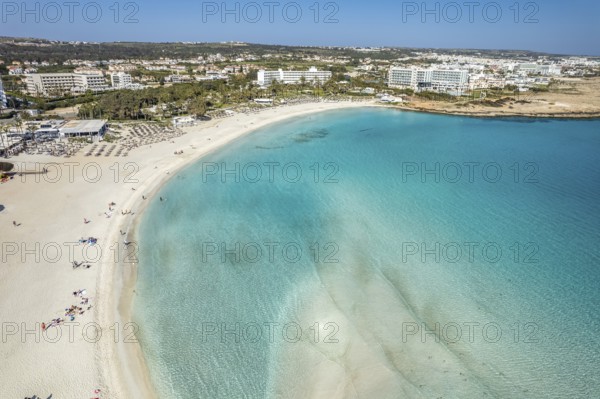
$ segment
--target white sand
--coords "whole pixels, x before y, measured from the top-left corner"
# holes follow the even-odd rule
[[[124,253],[123,236],[118,232],[133,227],[145,204],[141,195],[151,196],[175,171],[206,154],[261,126],[290,117],[325,110],[369,105],[365,103],[319,103],[298,105],[267,110],[257,114],[239,114],[225,119],[210,121],[189,129],[189,133],[175,140],[134,149],[128,157],[85,157],[82,152],[71,158],[23,155],[9,159],[22,171],[24,162],[30,170],[36,162],[46,164],[50,172],[43,176],[29,175],[18,177],[0,187],[0,204],[6,208],[0,213],[0,257],[0,320],[2,324],[0,350],[0,398],[21,398],[36,395],[46,399],[51,393],[54,398],[152,398],[152,389],[138,344],[123,342],[132,331],[123,325],[129,320],[129,305],[136,274],[136,264],[115,262],[115,252]],[[80,302],[71,293],[85,288],[93,308],[75,320],[74,325],[49,328],[47,335],[41,334],[39,323],[64,316],[64,309]],[[98,237],[102,255],[89,270],[72,269],[71,260],[84,261],[83,246],[74,246],[71,257],[70,244],[89,236]],[[117,203],[111,218],[107,218],[104,214],[110,201]],[[93,342],[96,329],[92,323],[96,323],[102,334],[98,342]],[[121,216],[123,209],[132,210],[136,215]],[[136,172],[131,178],[139,182],[129,182],[126,177],[135,168]],[[46,163],[60,163],[60,177],[56,172],[57,168]],[[95,182],[96,166],[101,170],[101,176]],[[89,250],[87,257],[92,259],[96,252]],[[13,219],[22,225],[17,228],[12,225]],[[178,150],[184,150],[183,155],[173,155]],[[91,223],[83,224],[83,218],[91,219]],[[98,395],[93,393],[98,387],[102,392]],[[126,239],[135,240],[133,232]]]

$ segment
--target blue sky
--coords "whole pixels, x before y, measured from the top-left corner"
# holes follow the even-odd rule
[[[236,41],[272,44],[364,46],[506,49],[518,49],[567,54],[600,55],[600,3],[596,0],[579,0],[569,1],[547,0],[534,2],[510,0],[405,1],[305,0],[208,1],[194,0],[147,0],[135,2],[110,0],[80,1],[59,0],[53,1],[0,1],[0,35],[86,41]]]

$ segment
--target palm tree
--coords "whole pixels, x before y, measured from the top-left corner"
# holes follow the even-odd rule
[[[0,126],[0,137],[2,140],[3,149],[4,149],[3,154],[5,158],[8,158],[7,148],[6,141],[7,139],[6,134],[9,130],[8,125],[4,125],[4,124]]]
[[[20,116],[20,114],[17,114],[17,116],[15,118],[14,124],[17,130],[17,132],[22,133],[22,130],[24,123]]]
[[[275,79],[271,82],[270,87],[272,97],[276,97],[277,95],[281,94],[283,90],[283,85],[277,80]]]

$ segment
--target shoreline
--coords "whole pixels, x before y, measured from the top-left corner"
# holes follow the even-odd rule
[[[484,119],[520,118],[535,119],[568,120],[591,120],[600,119],[600,112],[587,112],[543,113],[525,113],[488,111],[474,111],[470,112],[430,108],[414,107],[399,105],[382,105],[382,107],[412,112],[422,113],[438,115],[455,116],[468,117]]]
[[[429,99],[415,97],[404,103],[395,106],[405,110],[446,115],[454,115],[479,118],[524,118],[578,120],[600,119],[600,78],[574,78],[562,77],[557,79],[547,91],[530,91],[515,95],[500,94],[499,97],[493,99],[483,98],[467,100],[456,98],[457,102],[434,101]]]
[[[138,147],[126,157],[86,157],[82,151],[68,159],[42,154],[21,154],[6,160],[15,165],[13,178],[1,185],[0,220],[3,224],[3,263],[0,269],[0,298],[4,326],[8,329],[0,346],[2,384],[0,396],[13,398],[53,396],[68,399],[87,397],[111,398],[154,397],[140,345],[122,342],[133,333],[122,324],[129,322],[137,264],[123,264],[120,254],[125,247],[123,240],[135,241],[137,224],[146,204],[142,197],[158,191],[176,172],[204,156],[261,127],[289,118],[318,112],[354,107],[360,108],[378,106],[372,102],[318,102],[266,108],[258,113],[238,113],[226,118],[209,120],[183,129],[186,134],[164,141]],[[84,289],[92,308],[77,315],[72,323],[63,323],[42,332],[41,324],[65,315],[65,310],[81,301],[72,293]],[[79,237],[96,237],[98,243],[93,246],[78,244]],[[92,265],[89,269],[73,268],[71,263],[83,260]],[[107,203],[117,204],[107,213]],[[121,236],[119,230],[128,230],[128,236]]]
[[[149,202],[170,180],[178,172],[208,155],[240,139],[265,126],[287,119],[320,112],[356,107],[371,107],[379,105],[369,102],[312,103],[288,106],[284,109],[273,108],[254,115],[239,115],[254,126],[247,126],[218,143],[203,149],[180,162],[172,162],[157,170],[156,178],[144,183],[148,200],[144,202],[139,194],[130,196],[131,204],[127,204],[126,209],[136,209],[135,217],[129,222],[126,236],[128,241],[139,242],[139,228],[145,209],[149,206]],[[98,368],[103,377],[100,382],[113,398],[143,397],[150,399],[158,398],[140,343],[126,344],[121,340],[115,345],[105,345],[98,348]],[[122,260],[117,264],[110,264],[113,270],[108,273],[113,275],[98,279],[99,291],[120,286],[110,302],[97,306],[107,311],[98,317],[97,322],[101,325],[130,322],[133,311],[134,289],[137,282],[137,272],[139,265],[137,259],[133,264],[127,265]],[[238,115],[225,119],[216,121],[219,125],[206,127],[204,129],[214,129],[218,128],[222,130],[235,128],[233,119]],[[203,125],[188,128],[192,131],[183,136],[183,140]],[[118,237],[116,225],[111,234],[111,238]],[[271,113],[270,117],[260,118],[265,113]]]
[[[14,180],[2,186],[4,208],[0,214],[8,225],[15,219],[24,226],[5,228],[6,240],[18,243],[44,243],[51,239],[58,243],[72,242],[76,237],[98,236],[101,246],[112,243],[123,249],[122,239],[137,242],[139,224],[149,201],[177,172],[213,152],[263,127],[290,118],[337,109],[376,107],[406,111],[477,117],[381,104],[374,101],[358,102],[327,102],[296,104],[265,109],[258,113],[238,114],[222,119],[213,119],[185,129],[186,134],[168,141],[139,147],[126,158],[104,157],[87,158],[80,154],[68,159],[39,155],[20,155],[7,160],[20,166],[24,176],[15,175]],[[158,398],[140,344],[123,342],[133,330],[124,328],[131,318],[138,263],[125,263],[120,255],[117,264],[111,256],[102,256],[90,271],[73,270],[65,259],[55,261],[22,259],[11,256],[0,270],[0,300],[3,304],[3,321],[26,326],[29,332],[36,324],[62,314],[74,290],[88,288],[94,308],[76,321],[97,323],[105,338],[91,344],[80,336],[73,341],[62,340],[54,343],[31,344],[31,338],[19,340],[19,333],[0,346],[0,355],[6,359],[0,370],[5,377],[2,397],[49,396],[78,399],[101,388],[101,398]],[[80,176],[67,180],[66,175],[54,182],[27,172],[34,163],[45,165],[74,163],[80,165],[97,164],[105,178],[95,185]],[[104,211],[109,200],[117,203],[114,216],[106,221]],[[127,182],[124,178],[131,170],[126,165],[134,165],[136,182]],[[125,208],[134,211],[134,215],[122,216],[117,213]],[[114,325],[119,327],[120,339],[113,339]],[[82,224],[82,216],[93,220],[90,224]],[[525,116],[489,115],[494,118]],[[120,236],[119,230],[128,231],[127,237]],[[176,156],[173,151],[184,149],[184,153]],[[77,370],[77,378],[73,379],[72,370]],[[120,172],[119,179],[112,176]]]
[[[415,112],[436,115],[459,116],[474,118],[485,119],[517,118],[536,119],[567,120],[593,120],[600,119],[600,112],[554,112],[550,113],[538,112],[530,112],[524,113],[512,112],[484,111],[467,111],[440,109],[436,108],[413,107],[405,105],[381,104],[382,108],[397,109],[402,111]]]
[[[148,201],[141,200],[140,195],[132,195],[126,208],[136,209],[136,214],[127,226],[127,241],[139,242],[139,227],[150,200],[181,170],[209,155],[265,126],[291,118],[309,114],[353,107],[378,107],[406,111],[462,116],[479,117],[472,115],[465,115],[389,106],[373,102],[364,103],[315,103],[296,106],[291,106],[289,111],[275,108],[264,112],[275,113],[262,119],[252,127],[246,127],[217,145],[202,150],[181,162],[172,162],[158,169],[155,178],[144,183]],[[120,341],[115,345],[98,349],[105,362],[99,362],[98,367],[101,372],[108,374],[102,384],[112,398],[122,398],[141,397],[151,399],[158,399],[159,397],[140,343],[128,344]],[[97,320],[100,324],[109,322],[122,324],[132,321],[134,294],[137,278],[139,263],[127,264],[122,261],[114,266],[112,277],[102,282],[99,278],[99,285],[103,284],[116,290],[111,302],[103,305],[110,313],[105,315],[105,320]],[[523,115],[490,115],[489,118],[503,118],[526,117]],[[220,126],[227,128],[224,122],[233,122],[233,118],[218,121]],[[210,126],[205,128],[214,130],[215,126]],[[171,173],[165,176],[166,170]],[[186,136],[195,133],[189,132]],[[113,234],[117,233],[115,227]]]

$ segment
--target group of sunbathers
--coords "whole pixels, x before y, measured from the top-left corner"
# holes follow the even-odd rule
[[[91,264],[84,264],[84,262],[80,262],[74,261],[72,262],[73,268],[74,269],[78,268],[80,267],[84,267],[82,268],[87,269],[91,268]]]
[[[79,243],[82,244],[88,244],[93,245],[97,243],[98,239],[93,237],[89,237],[86,239],[87,238],[83,238],[79,239]]]

